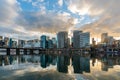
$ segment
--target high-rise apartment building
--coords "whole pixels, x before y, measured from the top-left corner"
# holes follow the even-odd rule
[[[88,32],[84,32],[86,33],[80,33],[80,48],[85,47],[90,45],[90,33]]]
[[[113,36],[108,36],[108,45],[112,45],[113,44],[114,40]]]
[[[42,35],[41,38],[41,47],[43,48],[47,48],[47,39],[46,41],[47,36],[46,35]]]
[[[80,33],[82,33],[82,31],[75,30],[74,32],[73,30],[73,47],[76,48],[80,48]]]
[[[101,38],[101,42],[105,44],[106,45],[112,45],[114,41],[114,40],[113,36],[108,36],[108,33],[102,33]]]
[[[9,43],[9,47],[11,48],[13,43],[12,38],[10,38]]]
[[[101,38],[101,42],[103,43],[107,43],[108,33],[102,33]]]
[[[49,50],[51,48],[53,48],[53,42],[50,38],[48,41],[48,46]]]
[[[68,46],[68,32],[64,31],[60,32],[58,32],[57,37],[57,48],[67,48]]]

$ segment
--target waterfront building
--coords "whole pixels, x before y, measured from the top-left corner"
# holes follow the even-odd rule
[[[115,47],[120,47],[120,40],[114,40],[113,45],[117,46]]]
[[[57,48],[57,42],[56,38],[52,38],[53,46],[53,48]]]
[[[102,33],[101,38],[101,43],[107,46],[109,45],[113,45],[114,41],[115,41],[113,37],[114,36],[108,36],[108,33]]]
[[[18,40],[18,46],[19,48],[23,48],[25,44],[25,40]]]
[[[76,48],[80,48],[80,33],[82,33],[82,31],[75,30],[74,32],[73,30],[73,47]]]
[[[92,46],[95,46],[96,44],[96,42],[94,38],[92,38]]]
[[[108,36],[108,45],[113,45],[114,40],[113,36]]]
[[[49,50],[51,48],[53,48],[53,42],[50,38],[48,41],[48,46]]]
[[[29,46],[30,44],[32,48],[34,44],[33,45],[34,40],[28,40],[27,43]]]
[[[70,38],[68,38],[67,41],[68,45],[68,49],[70,47],[71,43],[70,42]]]
[[[4,37],[4,47],[8,47],[9,45],[9,38],[8,37]]]
[[[0,40],[3,40],[3,36],[0,36]]]
[[[17,46],[17,41],[12,41],[12,47],[16,48]]]
[[[46,35],[42,35],[41,38],[41,47],[43,48],[47,48],[47,39],[46,41],[47,37]]]
[[[101,36],[101,42],[103,43],[107,43],[108,33],[102,33]]]
[[[40,40],[38,39],[34,39],[33,42],[33,47],[37,47],[36,48],[40,47]]]
[[[4,43],[3,41],[3,37],[1,35],[0,38],[0,47],[2,47]]]
[[[68,32],[64,31],[60,32],[58,32],[57,37],[57,48],[67,48],[68,46]]]
[[[13,43],[12,38],[10,38],[9,43],[9,47],[11,48]]]
[[[84,32],[86,33],[80,33],[80,40],[79,38],[80,42],[80,48],[89,46],[90,44],[90,33],[88,32]]]

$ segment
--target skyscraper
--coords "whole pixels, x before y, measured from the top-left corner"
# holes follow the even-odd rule
[[[57,37],[57,48],[67,48],[68,46],[68,32],[64,31],[60,32],[58,32]]]
[[[108,36],[108,45],[112,45],[113,44],[114,40],[113,36]]]
[[[11,49],[12,46],[12,42],[13,44],[12,38],[10,38],[9,42],[9,46]]]
[[[53,42],[50,38],[48,41],[48,46],[49,50],[51,48],[53,48]]]
[[[73,47],[76,48],[80,48],[80,33],[82,33],[82,31],[75,30],[74,32],[73,30]]]
[[[80,33],[80,48],[85,47],[90,45],[90,33],[88,32],[84,33]]]
[[[53,46],[55,48],[57,48],[57,43],[56,38],[52,38]]]
[[[102,33],[101,38],[101,42],[103,43],[107,43],[108,33]]]
[[[47,44],[46,35],[42,35],[41,38],[41,47],[43,48],[47,48]]]

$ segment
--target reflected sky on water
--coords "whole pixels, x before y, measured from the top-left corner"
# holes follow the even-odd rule
[[[104,57],[94,56],[94,57],[89,55],[85,55],[81,56],[76,54],[71,56],[67,55],[49,55],[42,54],[38,55],[31,55],[13,56],[0,56],[0,80],[120,80],[120,58],[118,57]]]

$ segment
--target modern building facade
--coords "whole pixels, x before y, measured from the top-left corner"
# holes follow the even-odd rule
[[[108,33],[102,33],[101,36],[101,43],[107,46],[108,45],[113,45],[114,41],[114,40],[113,36],[108,36]]]
[[[9,43],[9,47],[11,48],[13,43],[12,38],[10,38]]]
[[[114,39],[113,36],[108,36],[108,45],[112,45],[114,43]]]
[[[52,38],[53,46],[53,48],[57,48],[57,42],[56,38]]]
[[[25,44],[25,40],[18,40],[18,46],[19,48],[23,48]]]
[[[47,36],[46,35],[42,35],[41,38],[41,47],[43,48],[47,48],[47,39],[46,41]]]
[[[53,48],[53,41],[49,39],[48,42],[48,46],[49,50],[51,48]]]
[[[101,36],[101,41],[102,43],[106,43],[107,42],[108,34],[109,33],[102,33]]]
[[[82,33],[82,31],[75,30],[74,32],[73,30],[73,48],[80,48],[80,33]]]
[[[88,32],[84,32],[86,33],[80,33],[80,48],[89,46],[90,44],[90,33]]]
[[[8,37],[4,37],[4,47],[8,47],[9,45],[9,38]]]
[[[64,31],[60,32],[58,32],[57,37],[57,48],[67,48],[68,46],[68,32]]]

